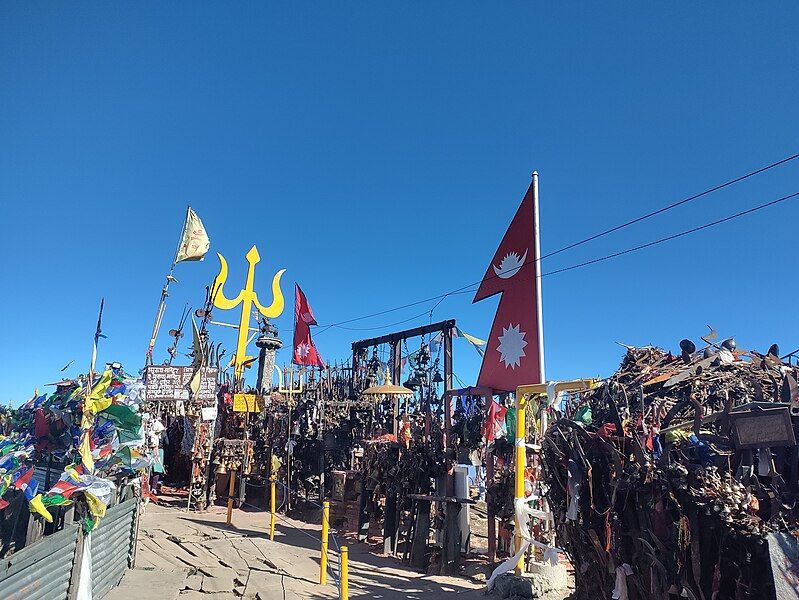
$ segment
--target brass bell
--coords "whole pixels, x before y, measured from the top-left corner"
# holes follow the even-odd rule
[[[222,462],[220,462],[215,471],[215,473],[219,475],[222,474],[227,474],[227,470],[225,464]]]

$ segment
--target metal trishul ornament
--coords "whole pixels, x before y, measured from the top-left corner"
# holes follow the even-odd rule
[[[223,287],[228,277],[228,268],[226,260],[221,254],[217,253],[220,263],[220,270],[212,285],[213,303],[218,309],[229,310],[241,305],[241,318],[238,330],[237,346],[234,364],[235,378],[239,379],[243,374],[244,365],[247,361],[246,350],[248,342],[250,318],[253,306],[264,316],[270,318],[277,318],[284,311],[284,299],[280,286],[280,280],[286,269],[279,270],[273,277],[272,286],[273,300],[271,306],[265,307],[259,302],[254,286],[255,265],[260,261],[260,256],[254,244],[245,256],[249,266],[245,286],[233,300],[225,297]]]

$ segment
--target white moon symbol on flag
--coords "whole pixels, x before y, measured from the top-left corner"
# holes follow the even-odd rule
[[[501,261],[499,267],[492,265],[496,275],[501,278],[507,279],[515,275],[521,268],[524,265],[528,252],[526,248],[524,254],[521,258],[517,252],[509,252]]]
[[[313,322],[313,316],[308,312],[303,312],[301,316],[303,321],[307,324],[309,324]]]

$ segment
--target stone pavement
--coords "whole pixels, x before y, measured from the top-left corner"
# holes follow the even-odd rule
[[[228,599],[289,600],[298,599],[321,600],[339,598],[336,583],[337,574],[329,574],[327,586],[318,585],[320,527],[291,520],[282,515],[277,522],[274,542],[268,539],[268,513],[234,510],[232,527],[225,524],[226,510],[221,507],[213,507],[205,513],[189,513],[182,509],[149,504],[141,520],[135,568],[126,573],[119,587],[108,593],[107,600],[197,600]],[[430,600],[455,596],[464,600],[483,598],[481,584],[468,579],[424,575],[405,568],[398,560],[374,554],[364,545],[348,541],[350,560],[350,598],[382,600]],[[331,541],[331,561],[334,572],[338,570],[338,555]]]

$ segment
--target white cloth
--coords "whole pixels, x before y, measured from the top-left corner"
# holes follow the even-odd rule
[[[612,595],[613,600],[628,600],[627,576],[632,575],[633,571],[631,567],[628,563],[625,563],[615,569],[616,574],[615,585]]]
[[[496,578],[503,574],[513,570],[530,545],[533,545],[544,551],[543,559],[553,566],[558,565],[558,549],[535,540],[532,536],[530,518],[537,518],[543,520],[554,521],[552,513],[532,508],[525,499],[517,498],[515,502],[515,510],[517,526],[523,542],[516,554],[499,565],[492,573],[486,584],[486,589],[490,592],[493,588]]]
[[[92,567],[91,544],[91,532],[83,536],[83,550],[79,574],[77,594],[76,600],[93,600],[92,587]]]
[[[547,405],[551,407],[551,406],[555,406],[557,394],[556,390],[556,386],[558,382],[551,381],[547,383]]]

